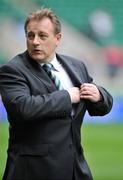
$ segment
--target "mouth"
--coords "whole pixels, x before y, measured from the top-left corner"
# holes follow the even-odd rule
[[[33,49],[32,52],[36,54],[42,54],[43,52],[43,50],[35,49]]]
[[[34,49],[31,51],[37,52],[41,52],[43,50],[38,49]]]

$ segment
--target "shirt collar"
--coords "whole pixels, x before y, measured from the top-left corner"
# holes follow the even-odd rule
[[[56,56],[56,54],[53,59],[52,59],[50,63],[51,63],[56,70],[58,70],[60,65],[60,64],[57,59]]]
[[[55,70],[59,71],[58,70],[61,65],[57,59],[56,57],[56,53],[53,58],[49,63],[51,63],[55,69]],[[42,66],[46,63],[40,63],[41,67]]]

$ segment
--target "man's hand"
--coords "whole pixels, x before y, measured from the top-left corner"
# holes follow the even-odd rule
[[[72,104],[73,103],[79,103],[80,101],[80,89],[77,87],[73,87],[69,89],[68,92],[70,96]]]
[[[81,85],[80,88],[80,97],[81,99],[85,99],[89,100],[93,102],[97,102],[101,100],[101,95],[97,87],[96,86],[96,85],[88,83],[85,83]]]

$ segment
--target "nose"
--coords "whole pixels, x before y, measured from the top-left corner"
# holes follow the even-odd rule
[[[33,44],[36,45],[40,44],[40,40],[38,36],[39,35],[35,35],[33,40]]]

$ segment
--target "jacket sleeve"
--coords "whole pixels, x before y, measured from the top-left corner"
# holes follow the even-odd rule
[[[41,94],[35,95],[37,96],[31,95],[31,94],[28,82],[21,72],[19,72],[15,67],[5,65],[5,66],[1,67],[0,70],[0,90],[2,97],[2,99],[8,114],[8,118],[9,116],[11,121],[11,119],[16,119],[18,116],[17,120],[21,122],[30,121],[38,119],[42,119],[50,117],[51,118],[61,118],[71,113],[72,107],[70,97],[67,91],[65,90],[59,91],[55,91],[51,93]]]
[[[113,103],[113,99],[111,95],[110,96],[109,92],[107,92],[104,88],[97,86],[101,94],[102,98],[101,100],[95,103],[93,102],[87,101],[86,103],[86,107],[88,111],[89,115],[94,116],[102,116],[108,114],[111,110]]]

